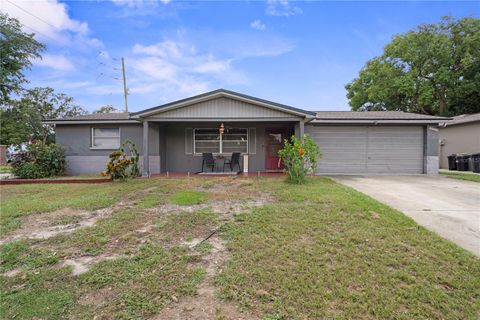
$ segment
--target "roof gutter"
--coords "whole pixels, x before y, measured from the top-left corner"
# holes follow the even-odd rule
[[[441,119],[437,120],[433,120],[423,119],[424,120],[416,119],[401,119],[403,120],[397,119],[316,119],[312,121],[311,120],[311,124],[371,124],[375,125],[380,124],[438,124],[443,123],[450,120]]]
[[[49,120],[43,121],[43,123],[48,124],[55,124],[53,125],[60,124],[106,124],[133,123],[137,124],[140,122],[136,120],[129,120],[125,119],[127,120]]]

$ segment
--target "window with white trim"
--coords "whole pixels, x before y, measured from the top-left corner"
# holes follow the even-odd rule
[[[234,152],[248,153],[248,129],[244,128],[225,128],[224,134],[220,135],[218,128],[196,128],[193,135],[194,141],[194,154],[209,153],[226,154]]]
[[[92,128],[92,148],[116,149],[120,147],[120,128]]]

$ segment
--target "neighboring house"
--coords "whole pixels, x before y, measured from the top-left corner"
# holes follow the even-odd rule
[[[464,153],[469,154],[480,153],[480,113],[476,113],[477,114],[462,115],[454,117],[453,120],[440,127],[439,131],[440,153],[440,167],[444,169],[448,169],[448,156],[452,154],[460,154]]]
[[[233,151],[242,153],[242,167],[245,172],[263,172],[282,170],[277,153],[284,139],[294,134],[299,137],[308,134],[320,145],[323,157],[319,162],[316,174],[436,174],[438,170],[438,132],[436,128],[440,122],[446,122],[447,118],[399,112],[312,112],[222,89],[133,113],[92,114],[71,118],[50,120],[56,127],[56,141],[65,147],[70,174],[97,173],[104,170],[110,153],[126,139],[133,141],[141,153],[142,173],[146,175],[167,172],[200,172],[203,151],[229,156]],[[219,129],[223,123],[225,130],[220,136]]]

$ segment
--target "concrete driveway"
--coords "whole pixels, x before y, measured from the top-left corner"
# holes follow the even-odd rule
[[[404,213],[421,225],[456,243],[480,257],[480,183],[457,180],[444,177],[410,176],[372,176],[368,177],[358,176],[335,176],[334,180],[353,188]]]

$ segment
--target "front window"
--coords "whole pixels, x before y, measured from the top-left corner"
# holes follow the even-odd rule
[[[218,154],[235,152],[248,153],[248,130],[244,128],[229,128],[227,127],[222,135],[220,134],[218,129],[194,129],[194,153],[198,154],[205,153],[220,153]]]
[[[92,148],[116,149],[120,147],[120,128],[92,128]]]

